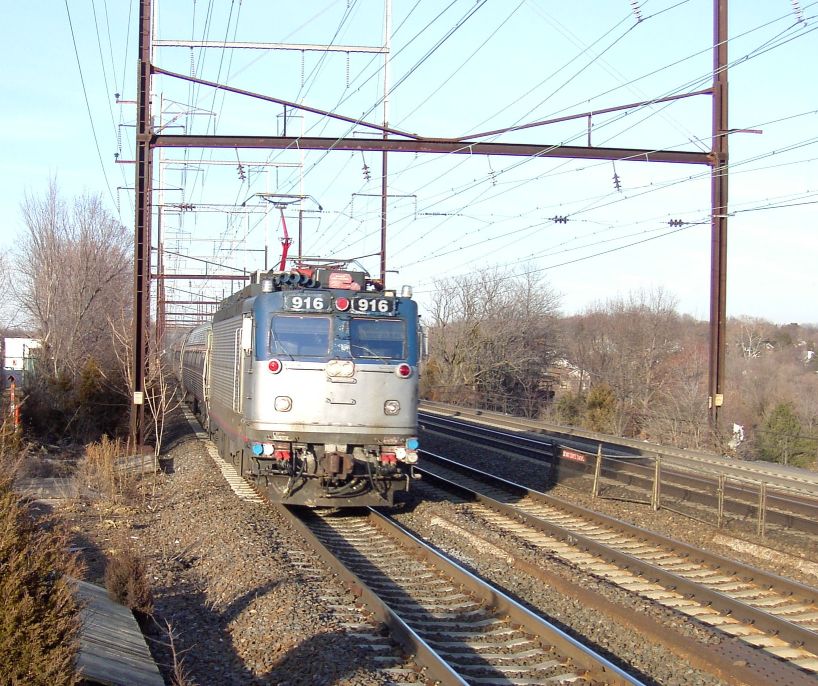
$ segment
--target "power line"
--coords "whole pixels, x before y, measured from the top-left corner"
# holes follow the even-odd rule
[[[80,78],[85,102],[88,116],[97,153],[100,165],[106,186],[114,206],[117,205],[107,174],[100,150],[96,131],[91,110],[79,55],[68,3],[68,0],[65,0],[65,6],[68,18],[69,26]]]

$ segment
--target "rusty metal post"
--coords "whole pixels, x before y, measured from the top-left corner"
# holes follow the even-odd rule
[[[161,351],[164,333],[166,314],[165,297],[165,279],[160,279],[156,285],[155,334],[156,351]],[[163,217],[163,210],[161,197],[160,195],[157,213],[157,250],[156,273],[160,276],[164,274],[164,252],[162,231]],[[161,158],[160,160],[159,184],[161,188]]]
[[[723,385],[726,336],[726,265],[728,197],[728,107],[727,50],[728,26],[727,0],[714,0],[713,92],[712,127],[711,208],[712,213],[711,236],[711,290],[710,319],[709,384],[709,421],[711,430],[718,430],[719,413],[724,401]]]
[[[381,199],[381,233],[380,256],[380,277],[385,288],[386,282],[386,266],[387,212],[388,189],[387,180],[387,151],[382,151],[382,176]],[[386,138],[386,132],[383,137]]]
[[[151,0],[140,0],[136,136],[134,258],[133,347],[133,396],[131,410],[130,429],[132,446],[136,449],[144,442],[144,396],[145,368],[148,356],[148,335],[150,292],[150,280],[152,154],[151,137],[152,133],[150,105],[151,63]]]
[[[385,2],[384,13],[384,27],[383,42],[384,46],[383,81],[383,129],[382,136],[385,141],[388,137],[388,130],[390,95],[390,70],[392,22],[392,4],[389,0]],[[381,214],[380,276],[383,288],[386,286],[386,261],[387,225],[388,179],[387,151],[384,147],[382,154]]]
[[[15,431],[20,425],[20,412],[19,405],[16,398],[16,382],[13,376],[11,376],[9,386],[9,414],[12,418],[13,424]]]
[[[725,486],[726,477],[723,473],[718,475],[718,487],[717,491],[718,505],[718,513],[717,524],[718,528],[722,528],[724,521],[724,508]]]
[[[767,482],[761,482],[759,490],[758,512],[757,533],[759,536],[764,537],[766,532],[766,511],[767,489]]]
[[[601,475],[602,457],[602,444],[599,442],[596,458],[592,491],[592,498],[598,497],[599,489],[599,483]]]
[[[660,508],[661,488],[661,457],[658,453],[655,458],[655,468],[653,488],[651,501],[652,509],[657,512]]]

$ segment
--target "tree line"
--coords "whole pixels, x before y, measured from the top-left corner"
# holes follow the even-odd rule
[[[461,403],[616,435],[682,447],[712,450],[746,459],[762,459],[800,466],[814,466],[818,447],[818,327],[793,324],[778,326],[760,319],[734,318],[728,322],[726,402],[716,431],[708,426],[708,324],[679,312],[676,299],[664,289],[641,291],[595,303],[576,316],[560,315],[560,299],[549,283],[521,267],[516,273],[493,271],[437,281],[425,319],[429,330],[431,355],[422,380],[424,397]]]

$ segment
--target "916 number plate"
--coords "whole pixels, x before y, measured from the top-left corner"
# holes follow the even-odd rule
[[[299,295],[287,293],[284,298],[285,309],[297,312],[326,312],[330,310],[330,298],[323,294],[313,295]]]
[[[373,314],[393,314],[395,305],[394,298],[380,297],[359,297],[352,298],[351,302],[350,311],[361,314],[366,313]]]

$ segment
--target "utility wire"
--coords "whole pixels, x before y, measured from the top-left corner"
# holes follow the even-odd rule
[[[68,0],[65,0],[65,6],[76,59],[83,92],[85,102],[92,133],[101,169],[108,192],[115,207],[118,205],[114,196],[107,174],[100,150],[99,143],[92,115],[83,73],[78,51],[74,30],[69,7]]]

